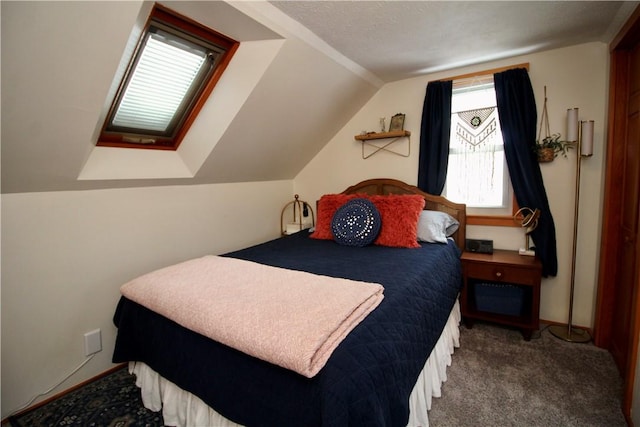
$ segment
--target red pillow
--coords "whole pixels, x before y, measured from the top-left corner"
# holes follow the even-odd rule
[[[310,236],[311,238],[329,240],[333,240],[334,236],[331,227],[331,223],[334,215],[337,209],[348,201],[357,197],[363,197],[363,195],[351,194],[328,194],[322,196],[318,202],[317,211],[317,218],[314,232]]]
[[[425,205],[425,201],[423,197],[419,195],[388,195],[380,196],[367,196],[374,204],[380,213],[382,226],[379,235],[373,244],[384,246],[414,248],[421,247],[417,240],[417,227],[420,214]]]

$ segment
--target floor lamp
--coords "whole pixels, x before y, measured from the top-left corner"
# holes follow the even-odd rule
[[[593,153],[594,120],[578,122],[578,108],[567,109],[567,140],[573,142],[577,142],[576,153],[576,165],[575,197],[574,216],[573,239],[572,257],[569,311],[567,326],[561,325],[553,325],[549,327],[550,332],[556,337],[570,342],[585,343],[590,341],[591,337],[586,330],[572,328],[572,322],[575,280],[577,238],[579,211],[580,179],[581,163],[582,159],[590,157]]]

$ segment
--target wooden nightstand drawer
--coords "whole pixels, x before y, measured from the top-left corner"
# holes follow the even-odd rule
[[[538,280],[535,274],[531,274],[531,270],[524,268],[520,268],[512,266],[489,263],[476,263],[470,262],[465,264],[465,274],[469,277],[477,279],[492,281],[528,285],[534,286]]]

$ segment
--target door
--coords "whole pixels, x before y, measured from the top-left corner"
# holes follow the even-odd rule
[[[640,9],[639,6],[611,45],[611,64],[606,177],[601,254],[594,340],[596,345],[609,349],[624,381],[623,414],[630,420],[640,327],[640,298],[638,232],[638,224],[640,189]]]
[[[639,201],[640,155],[640,47],[636,46],[630,53],[629,60],[630,71],[629,92],[627,107],[627,130],[625,139],[621,141],[623,149],[621,185],[622,195],[619,230],[621,249],[617,269],[618,273],[617,278],[618,285],[615,292],[615,301],[616,310],[614,310],[612,340],[610,350],[621,373],[625,373],[628,365],[630,345],[633,340],[631,336],[633,297],[637,290],[637,245]]]

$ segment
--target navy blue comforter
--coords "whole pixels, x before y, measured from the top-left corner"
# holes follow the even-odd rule
[[[308,379],[294,372],[254,358],[197,334],[123,297],[117,306],[114,322],[118,329],[113,362],[141,361],[172,382],[198,396],[218,412],[237,423],[252,426],[406,426],[409,417],[408,399],[427,358],[440,335],[460,289],[461,279],[459,252],[455,244],[423,244],[419,250],[370,246],[362,248],[341,246],[333,242],[310,239],[305,231],[225,255],[271,265],[337,277],[380,283],[385,287],[383,302],[357,326],[336,349],[324,368],[314,378]]]

